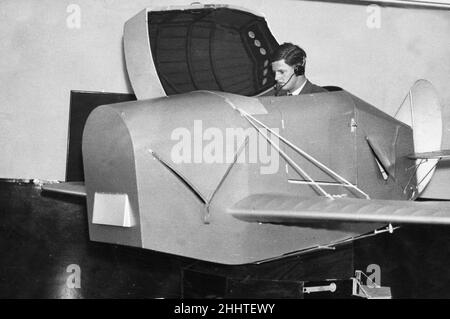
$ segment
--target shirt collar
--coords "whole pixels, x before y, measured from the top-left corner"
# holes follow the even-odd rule
[[[299,94],[306,84],[307,80],[305,80],[305,82],[298,88],[292,92],[291,91],[291,95],[299,95]]]

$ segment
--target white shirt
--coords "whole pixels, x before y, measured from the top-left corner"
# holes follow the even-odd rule
[[[292,95],[299,95],[299,94],[304,87],[307,81],[306,79],[305,82],[297,89],[291,93],[289,94]]]

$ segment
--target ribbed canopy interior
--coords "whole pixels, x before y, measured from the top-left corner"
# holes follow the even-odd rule
[[[187,92],[195,90],[215,90],[250,96],[255,95],[275,85],[274,77],[270,63],[270,57],[278,44],[270,31],[264,18],[244,11],[223,7],[225,8],[208,8],[184,10],[160,11],[152,11],[148,13],[148,18],[150,41],[153,58],[160,80],[167,95]]]

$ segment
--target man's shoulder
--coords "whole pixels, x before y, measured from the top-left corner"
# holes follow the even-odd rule
[[[326,89],[320,86],[316,85],[308,80],[307,81],[301,93],[304,94],[308,94],[319,93],[328,92]]]

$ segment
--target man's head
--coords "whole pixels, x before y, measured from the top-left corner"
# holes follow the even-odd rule
[[[306,55],[305,51],[299,47],[291,43],[284,43],[279,46],[272,56],[272,69],[275,74],[275,79],[278,85],[283,87],[283,89],[291,91],[295,90],[299,83],[300,82],[298,78],[303,76],[305,71]],[[305,81],[302,77],[301,82]]]

